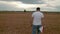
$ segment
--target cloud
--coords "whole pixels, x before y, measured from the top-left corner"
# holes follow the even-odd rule
[[[42,10],[53,11],[60,11],[59,8],[60,10],[60,3],[59,5],[60,1],[60,0],[41,0],[46,4],[48,5],[44,7],[42,7]]]
[[[25,9],[32,9],[33,8],[46,6],[45,4],[40,4],[42,5],[38,4],[24,4],[23,2],[17,1],[0,1],[0,9],[9,10],[14,10]]]
[[[45,3],[41,0],[0,0],[1,1],[20,1],[27,4],[41,4]],[[39,1],[40,1],[40,2],[39,3]]]
[[[13,11],[18,10],[22,10],[24,8],[17,8],[18,4],[18,3],[22,4],[22,2],[16,2],[10,1],[12,2],[8,1],[10,2],[6,1],[0,1],[0,10],[15,10]]]
[[[51,11],[49,10],[54,11],[58,11],[59,10],[60,12],[59,8],[60,10],[60,3],[59,5],[60,1],[60,0],[0,0],[0,9],[4,9],[5,11],[5,9],[10,10],[21,10],[25,9],[30,10],[35,10],[37,6],[38,7],[41,7],[42,12],[44,10]]]

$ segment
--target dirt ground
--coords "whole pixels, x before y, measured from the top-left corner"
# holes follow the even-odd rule
[[[9,12],[11,13],[0,13],[0,34],[32,34],[32,28],[31,23],[32,25],[31,20],[31,16],[32,12],[12,12],[14,13]],[[45,18],[44,18],[43,22],[44,30],[43,34],[60,34],[60,13],[44,13]]]

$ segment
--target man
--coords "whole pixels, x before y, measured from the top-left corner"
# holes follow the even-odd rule
[[[38,29],[42,26],[42,22],[41,24],[43,17],[44,19],[44,16],[42,12],[40,12],[40,8],[38,6],[36,9],[36,12],[33,12],[32,16],[33,20],[32,32],[32,34],[36,34],[36,30],[37,32],[37,34],[40,34],[42,32]]]

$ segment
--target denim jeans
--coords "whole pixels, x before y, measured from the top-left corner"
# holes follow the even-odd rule
[[[40,34],[41,33],[39,29],[42,25],[33,25],[32,28],[32,34],[36,34],[36,30],[37,32],[37,34]]]

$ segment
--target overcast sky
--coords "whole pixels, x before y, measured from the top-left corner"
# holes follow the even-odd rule
[[[41,9],[41,11],[60,11],[60,0],[0,0],[0,10],[4,10],[13,11],[21,11],[25,9],[31,11],[35,11],[36,9],[36,7],[40,7]]]

